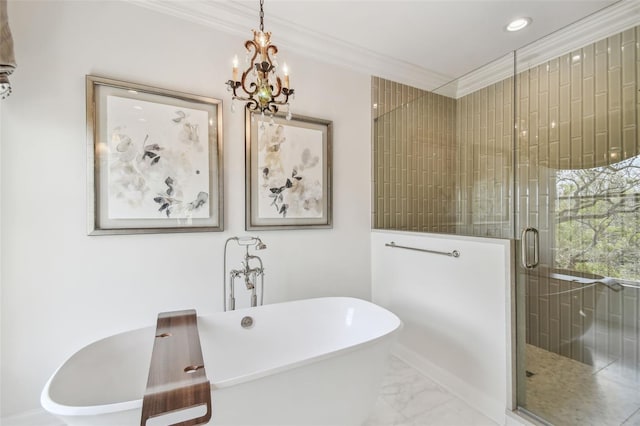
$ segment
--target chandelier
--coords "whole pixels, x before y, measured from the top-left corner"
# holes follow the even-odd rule
[[[271,32],[264,32],[264,15],[263,6],[264,0],[260,0],[260,31],[253,30],[253,40],[247,40],[244,44],[247,51],[246,58],[247,67],[242,73],[239,80],[238,57],[234,57],[233,62],[232,79],[226,82],[228,90],[233,93],[232,102],[232,111],[236,110],[234,104],[235,100],[246,102],[245,107],[250,111],[275,114],[282,105],[289,107],[289,97],[294,95],[294,89],[289,87],[289,75],[286,63],[282,67],[282,78],[278,74],[277,47],[271,43]],[[291,119],[291,112],[288,111],[287,119]]]

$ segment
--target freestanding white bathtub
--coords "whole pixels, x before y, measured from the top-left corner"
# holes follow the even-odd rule
[[[329,297],[288,302],[197,317],[207,377],[212,384],[212,425],[296,425],[334,426],[361,425],[366,419],[375,402],[379,382],[386,368],[390,348],[402,323],[394,314],[374,304],[355,298]],[[69,358],[51,377],[42,392],[41,403],[46,410],[58,416],[69,425],[139,425],[155,331],[154,326],[115,335],[88,345]],[[254,319],[252,328],[242,328],[240,322],[247,315]]]

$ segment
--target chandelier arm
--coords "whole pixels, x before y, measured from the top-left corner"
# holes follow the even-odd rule
[[[293,89],[289,90],[290,89],[285,89],[283,90],[284,96],[284,100],[279,102],[281,103],[279,104],[285,105],[289,105],[289,96],[293,94],[294,93]]]
[[[278,112],[278,107],[273,103],[274,102],[270,103],[267,109],[269,109],[267,110],[273,114],[274,114]]]
[[[241,96],[234,94],[232,98],[232,99],[242,101],[250,101],[254,99],[249,97],[243,96]]]
[[[243,88],[241,89],[249,95],[252,96],[256,94],[258,90],[258,87],[255,82],[251,82],[250,84],[247,84],[247,76],[249,71],[244,71],[242,77],[240,84],[240,88],[241,86]]]
[[[275,55],[278,53],[278,49],[276,45],[270,44],[266,47],[266,49],[267,57],[269,61],[270,64],[273,65],[272,62],[270,54],[271,55]]]
[[[253,90],[247,90],[243,88],[245,91],[249,96],[249,97],[253,98],[253,95],[256,94],[259,89],[259,87],[255,82],[251,82],[249,86],[251,88],[253,88]]]
[[[253,98],[251,98],[251,99],[247,101],[246,108],[250,110],[255,112],[262,111],[262,110],[260,107],[258,101]]]
[[[279,97],[282,92],[282,87],[283,89],[282,82],[279,76],[276,76],[276,89],[275,93],[272,94],[272,97],[274,100]],[[272,93],[273,91],[273,84],[272,86]]]
[[[275,100],[270,104],[277,105],[286,105],[289,103],[287,102],[288,96],[287,97],[286,95],[284,100],[275,101]]]
[[[258,88],[255,83],[251,83],[250,87],[255,87],[255,90],[250,90],[247,86],[247,77],[249,73],[253,71],[255,60],[258,54],[259,49],[255,42],[251,40],[247,40],[245,43],[245,47],[249,53],[253,50],[253,54],[251,59],[250,64],[245,71],[243,71],[241,79],[241,86],[244,91],[249,94],[253,95],[257,92]]]
[[[271,55],[276,55],[278,51],[277,46],[269,44],[266,48],[266,56],[265,54],[266,59],[269,64],[269,73],[274,69],[273,61]],[[276,78],[277,90],[275,94],[272,94],[272,99],[276,98],[280,95],[282,84],[280,78],[274,73]],[[268,73],[266,71],[263,76],[268,79]],[[271,85],[272,92],[273,92],[273,85]]]
[[[259,51],[259,47],[254,40],[246,40],[244,45],[246,50],[250,53],[253,48],[253,52],[254,51],[250,62],[252,64],[254,63]],[[248,67],[251,69],[252,65]]]

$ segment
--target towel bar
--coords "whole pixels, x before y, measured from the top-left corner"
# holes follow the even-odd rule
[[[433,254],[437,254],[457,258],[460,256],[460,252],[458,250],[454,250],[451,252],[437,251],[425,249],[411,247],[398,245],[393,241],[385,244],[385,246],[394,248],[398,248],[416,251],[424,252]]]

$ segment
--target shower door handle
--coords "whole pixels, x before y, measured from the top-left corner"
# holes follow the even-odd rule
[[[539,265],[539,233],[537,229],[533,227],[528,227],[522,231],[521,236],[521,260],[522,266],[526,269],[532,269]],[[529,233],[533,234],[533,262],[529,263],[529,259],[527,253],[527,236]]]

